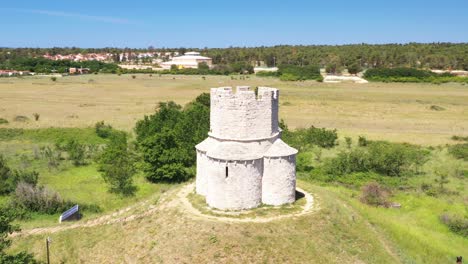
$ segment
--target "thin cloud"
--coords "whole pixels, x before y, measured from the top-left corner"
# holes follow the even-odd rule
[[[59,11],[45,10],[34,9],[30,9],[0,8],[1,9],[13,11],[17,12],[28,13],[38,14],[42,15],[59,17],[76,18],[78,19],[92,21],[96,21],[115,24],[137,24],[136,22],[127,19],[114,17],[104,16],[96,16],[76,13],[72,13]]]

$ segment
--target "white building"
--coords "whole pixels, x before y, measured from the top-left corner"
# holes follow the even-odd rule
[[[237,93],[233,92],[231,87],[211,88],[211,94],[210,131],[207,139],[196,146],[197,156],[196,192],[206,197],[206,201],[210,207],[225,210],[237,210],[257,207],[261,204],[276,205],[291,203],[295,202],[296,174],[296,158],[297,150],[289,146],[281,140],[281,132],[278,121],[278,108],[279,92],[276,88],[258,87],[258,97],[246,86],[237,88]]]
[[[162,68],[166,69],[170,69],[172,65],[176,65],[179,69],[186,68],[198,68],[198,64],[202,62],[205,62],[210,68],[212,65],[212,59],[208,57],[201,56],[199,52],[188,52],[183,55],[177,57],[173,57],[171,61],[164,62],[160,64]]]

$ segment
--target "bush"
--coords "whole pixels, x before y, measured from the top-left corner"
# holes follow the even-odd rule
[[[345,142],[348,149],[351,149],[352,143],[352,138],[350,137],[345,137]]]
[[[21,116],[16,116],[14,119],[15,122],[25,122],[29,121],[29,118],[25,116],[23,116],[19,115]]]
[[[300,80],[300,76],[292,74],[293,73],[285,73],[280,75],[280,80],[283,81],[296,81]]]
[[[465,137],[461,136],[457,136],[455,135],[451,137],[452,140],[459,141],[464,141],[468,142],[468,136]]]
[[[321,79],[320,70],[321,69],[317,66],[309,65],[305,66],[289,65],[281,65],[279,66],[278,75],[280,76],[280,80],[286,81],[309,80],[317,80]]]
[[[453,232],[464,237],[468,237],[468,217],[466,216],[454,215],[444,214],[440,216],[440,221],[444,224]]]
[[[358,63],[353,63],[348,66],[348,72],[351,74],[355,74],[359,73],[362,69]]]
[[[8,120],[4,119],[5,118],[0,118],[0,125],[3,124],[8,124],[9,123]]]
[[[0,195],[8,194],[14,191],[19,182],[25,182],[34,186],[37,184],[38,180],[39,173],[35,171],[20,171],[22,170],[13,171],[7,166],[6,161],[2,155],[0,155]]]
[[[36,113],[33,114],[35,121],[38,121],[40,117],[40,114]]]
[[[45,187],[37,186],[32,185],[27,183],[21,182],[16,188],[12,202],[12,206],[15,208],[24,209],[28,211],[44,213],[49,214],[53,214],[61,212],[66,210],[74,204],[63,200],[58,193]]]
[[[387,190],[386,190],[377,183],[373,182],[366,185],[362,188],[362,195],[361,193],[360,201],[364,203],[372,206],[376,206],[389,207],[390,203],[389,204],[388,197],[389,195]]]
[[[358,141],[358,146],[363,147],[367,146],[368,145],[368,141],[366,137],[362,136],[359,136]]]
[[[463,77],[454,76],[449,73],[438,74],[427,70],[422,70],[411,68],[377,68],[373,69],[368,69],[364,74],[364,78],[372,81],[395,82],[424,82],[436,84],[451,82],[468,83],[468,79]]]
[[[107,125],[103,122],[105,121],[100,121],[95,124],[95,130],[97,135],[102,138],[107,138],[111,135],[112,131],[112,127],[111,125]]]
[[[0,153],[0,195],[6,194],[10,192],[11,191],[11,187],[8,183],[10,180],[12,173],[11,169],[7,166],[5,158]]]
[[[71,139],[66,143],[64,147],[68,154],[69,159],[72,160],[73,164],[76,166],[85,165],[85,161],[86,147],[85,145],[81,144],[77,141],[75,139]]]
[[[98,169],[101,173],[106,183],[108,183],[110,192],[118,193],[126,196],[133,195],[137,189],[133,184],[133,177],[136,172],[135,162],[135,158],[133,153],[129,147],[127,141],[127,137],[124,132],[112,133],[109,144],[106,146],[98,160]]]
[[[330,130],[323,128],[318,128],[311,126],[312,127],[298,129],[294,131],[291,131],[287,129],[283,129],[283,140],[287,143],[296,148],[301,150],[308,149],[312,148],[314,146],[318,146],[324,148],[331,148],[337,145],[337,141],[338,137],[336,130]]]
[[[154,173],[147,176],[147,179],[152,182],[182,182],[187,180],[190,179],[192,175],[189,174],[183,164],[179,163],[171,163],[169,164],[165,164],[158,168],[156,170]]]
[[[160,103],[159,108],[156,113],[137,122],[135,130],[137,137],[137,149],[140,153],[144,162],[143,168],[145,172],[147,179],[154,182],[161,181],[178,182],[187,178],[191,175],[178,170],[178,166],[187,167],[194,166],[196,159],[196,154],[194,146],[206,138],[209,128],[209,105],[210,103],[209,94],[202,94],[193,101],[187,104],[184,109],[173,102],[164,103]],[[161,175],[165,171],[171,174],[165,175]],[[177,167],[169,167],[173,165]]]
[[[416,146],[405,144],[392,143],[380,141],[371,142],[367,148],[356,148],[349,151],[339,153],[336,157],[326,160],[323,166],[324,173],[335,175],[344,175],[356,172],[375,172],[383,175],[392,176],[400,176],[405,173],[418,173],[421,167],[427,160],[428,156],[428,152]]]
[[[59,166],[61,158],[61,151],[57,149],[55,149],[49,146],[44,146],[40,148],[40,152],[43,158],[44,158],[47,160],[47,164],[50,171],[52,168],[56,168]]]
[[[298,171],[309,171],[313,169],[312,162],[312,157],[313,153],[309,152],[299,152],[297,156],[296,169]]]
[[[57,82],[57,77],[51,77],[51,81],[55,82],[56,80]]]
[[[256,76],[261,77],[278,77],[280,75],[279,72],[275,71],[276,72],[272,71],[260,71],[256,73]]]
[[[420,70],[412,68],[376,68],[372,69],[368,69],[364,74],[364,78],[372,80],[378,78],[401,77],[410,77],[418,79],[422,79],[437,75],[437,74],[430,71],[424,70]]]
[[[468,143],[463,143],[465,144],[460,144],[449,146],[448,150],[451,155],[458,159],[462,159],[466,161],[468,161]]]
[[[446,109],[440,106],[436,105],[431,105],[430,108],[430,110],[437,111],[442,111],[446,110]]]
[[[11,224],[17,217],[17,212],[9,208],[4,208],[0,207],[0,263],[9,264],[20,264],[18,263],[27,264],[34,264],[39,262],[35,261],[33,257],[25,252],[21,252],[14,255],[8,254],[5,252],[11,244],[9,237],[9,235],[16,231],[20,231],[19,230],[18,226]]]

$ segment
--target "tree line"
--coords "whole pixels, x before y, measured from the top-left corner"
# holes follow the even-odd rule
[[[357,66],[365,68],[389,68],[400,67],[446,69],[461,69],[468,70],[468,43],[408,43],[406,44],[381,44],[377,45],[365,44],[335,45],[283,45],[268,47],[240,47],[218,48],[159,48],[149,47],[145,49],[116,48],[85,49],[73,47],[57,48],[0,48],[0,64],[19,58],[41,56],[45,54],[64,54],[108,53],[115,54],[133,52],[177,52],[181,55],[187,51],[199,51],[204,55],[212,58],[214,64],[227,65],[246,62],[254,66],[300,65],[301,66],[310,65],[333,68]]]

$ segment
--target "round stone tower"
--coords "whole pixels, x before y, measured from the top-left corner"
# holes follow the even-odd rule
[[[276,88],[259,87],[257,95],[246,86],[240,86],[235,94],[231,87],[211,88],[210,128],[209,137],[196,146],[197,152],[197,167],[196,190],[198,194],[204,195],[209,206],[219,209],[228,210],[236,210],[253,208],[258,206],[262,203],[276,205],[295,202],[295,156],[298,151],[290,147],[280,139],[280,131],[278,121],[278,108],[279,92]]]

